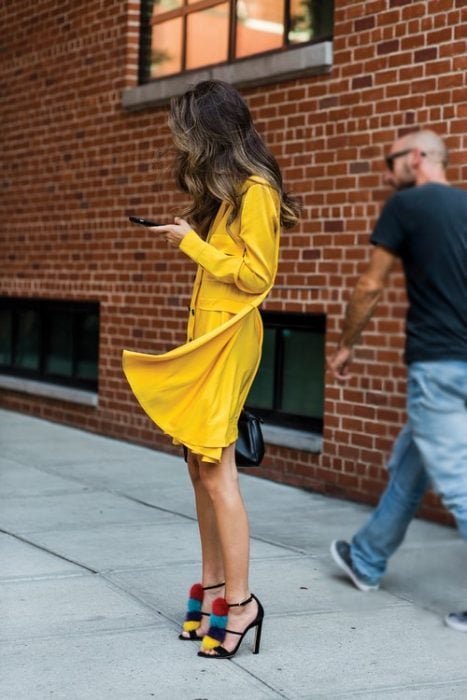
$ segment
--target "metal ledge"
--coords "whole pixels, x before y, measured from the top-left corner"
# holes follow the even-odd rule
[[[82,405],[94,407],[98,407],[98,394],[94,392],[77,389],[43,382],[5,375],[0,375],[0,388],[6,389],[35,396],[40,396],[52,399],[56,399]]]
[[[308,75],[313,75],[329,72],[332,66],[332,42],[327,41],[281,52],[250,58],[230,64],[201,69],[166,78],[156,80],[124,91],[122,97],[122,105],[125,109],[134,110],[165,103],[173,96],[184,93],[190,85],[206,79],[220,79],[240,87],[250,87]]]

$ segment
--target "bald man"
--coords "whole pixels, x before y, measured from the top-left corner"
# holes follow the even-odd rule
[[[432,131],[423,130],[408,134],[396,140],[386,158],[385,182],[397,191],[384,206],[370,239],[373,247],[369,266],[359,279],[348,304],[338,347],[328,360],[328,366],[340,384],[348,381],[354,347],[372,315],[395,262],[399,257],[404,268],[409,304],[406,321],[405,359],[408,373],[407,398],[407,421],[396,441],[388,464],[389,482],[375,511],[350,542],[336,540],[330,545],[333,559],[359,590],[366,591],[377,589],[390,557],[401,543],[426,490],[432,485],[455,518],[460,533],[467,541],[467,191],[450,186],[446,177],[448,154],[443,140]],[[453,629],[467,632],[467,612],[452,612],[445,617],[446,624]]]

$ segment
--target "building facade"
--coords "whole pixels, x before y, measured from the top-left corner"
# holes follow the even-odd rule
[[[122,348],[158,353],[183,343],[194,265],[177,251],[165,246],[146,229],[128,222],[129,214],[163,221],[173,217],[184,200],[173,184],[171,139],[167,127],[168,99],[201,78],[216,77],[236,83],[251,108],[256,124],[281,165],[287,190],[299,196],[304,207],[301,223],[283,236],[278,281],[263,309],[266,330],[263,362],[248,403],[264,417],[268,456],[256,475],[370,503],[375,501],[385,484],[385,460],[405,416],[405,368],[402,360],[406,301],[401,271],[395,272],[357,353],[353,379],[341,388],[324,371],[324,357],[335,344],[349,292],[368,259],[370,230],[388,193],[383,184],[384,155],[394,138],[419,127],[432,128],[445,138],[450,150],[449,181],[462,187],[467,178],[467,6],[464,0],[229,0],[141,0],[64,0],[6,0],[0,9],[3,49],[1,56],[1,139],[0,406],[168,451],[178,451],[139,408],[122,374]],[[450,521],[436,497],[428,493],[421,511],[425,516]]]

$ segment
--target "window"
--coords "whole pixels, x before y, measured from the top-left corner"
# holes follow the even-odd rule
[[[324,381],[324,350],[325,316],[321,314],[291,314],[272,312],[262,312],[265,333],[262,358],[259,370],[247,399],[247,407],[273,424],[304,430],[321,432],[323,423]]]
[[[333,22],[333,0],[141,0],[141,32],[140,83],[173,75],[207,66],[230,63],[256,55],[286,50],[298,46],[331,38]]]
[[[97,391],[98,377],[99,307],[98,303],[52,301],[48,300],[7,298],[0,298],[0,373],[55,383],[67,386]]]

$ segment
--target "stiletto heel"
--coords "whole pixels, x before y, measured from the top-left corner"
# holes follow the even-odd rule
[[[190,590],[186,616],[183,625],[183,630],[190,636],[185,636],[181,633],[178,638],[183,641],[187,641],[196,640],[201,641],[203,637],[196,634],[196,630],[200,627],[202,616],[209,617],[210,613],[201,610],[203,599],[203,595],[204,591],[219,588],[225,585],[223,581],[222,583],[204,587],[199,583],[193,584]]]
[[[260,649],[260,645],[262,628],[263,620],[261,619],[258,623],[256,627],[253,654],[258,654]]]
[[[207,634],[203,638],[201,649],[197,655],[204,658],[220,658],[225,659],[232,658],[237,653],[244,638],[249,630],[255,629],[255,636],[253,653],[258,655],[260,647],[262,626],[264,615],[264,610],[260,602],[252,593],[249,598],[240,603],[230,604],[223,598],[219,598],[214,601],[212,608],[213,611],[210,618],[210,627]],[[256,617],[246,628],[243,632],[239,632],[227,629],[226,627],[229,608],[245,606],[254,600],[257,602],[258,609]],[[231,652],[227,650],[221,645],[227,633],[236,635],[240,637],[236,646]],[[205,653],[212,650],[214,653]]]

